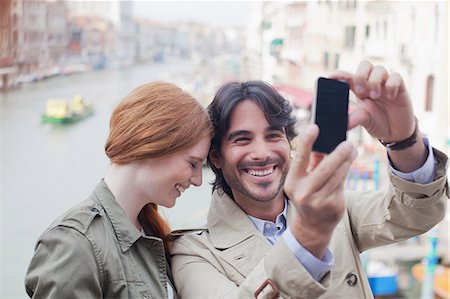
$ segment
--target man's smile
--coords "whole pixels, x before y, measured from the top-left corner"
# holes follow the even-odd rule
[[[244,171],[253,176],[258,177],[264,177],[269,175],[273,173],[276,167],[276,165],[275,165],[267,167],[255,169],[253,168],[248,168],[244,169]]]

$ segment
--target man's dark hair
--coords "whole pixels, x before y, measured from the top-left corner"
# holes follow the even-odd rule
[[[295,127],[296,119],[291,115],[292,107],[289,102],[285,99],[270,85],[263,81],[255,80],[257,81],[235,82],[227,83],[218,90],[213,100],[207,109],[214,127],[214,132],[211,144],[211,148],[216,150],[221,154],[222,138],[229,130],[231,114],[238,103],[244,100],[250,100],[256,103],[262,110],[268,123],[275,128],[284,129],[288,140],[291,141],[296,135]],[[217,189],[221,189],[231,197],[233,197],[230,187],[226,182],[222,173],[221,169],[216,168],[208,155],[208,163],[216,175],[215,181],[212,183],[213,187],[213,191]]]

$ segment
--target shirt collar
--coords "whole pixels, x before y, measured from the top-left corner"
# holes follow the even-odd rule
[[[275,226],[280,227],[280,231],[284,231],[286,226],[287,213],[288,209],[288,203],[287,198],[285,198],[284,203],[284,208],[283,210],[276,218]],[[266,223],[272,223],[273,225],[273,222],[261,219],[248,215],[248,216],[252,222],[253,222],[257,229],[259,231],[264,235],[265,235]]]

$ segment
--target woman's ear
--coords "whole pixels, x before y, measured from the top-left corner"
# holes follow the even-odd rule
[[[212,147],[210,150],[209,155],[210,160],[217,169],[220,169],[222,166],[222,159],[220,153],[220,152],[216,147]]]

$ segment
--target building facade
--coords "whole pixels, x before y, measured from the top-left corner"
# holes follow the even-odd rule
[[[272,83],[292,85],[313,92],[318,77],[327,75],[335,69],[354,71],[360,61],[366,59],[375,64],[380,64],[401,74],[410,93],[416,114],[421,122],[421,128],[429,137],[437,148],[448,152],[449,137],[448,48],[448,1],[360,1],[350,0],[328,1],[319,0],[303,2],[264,2],[261,9],[254,10],[248,26],[248,36],[255,42],[251,45],[247,44],[249,56],[247,65],[248,73]]]

